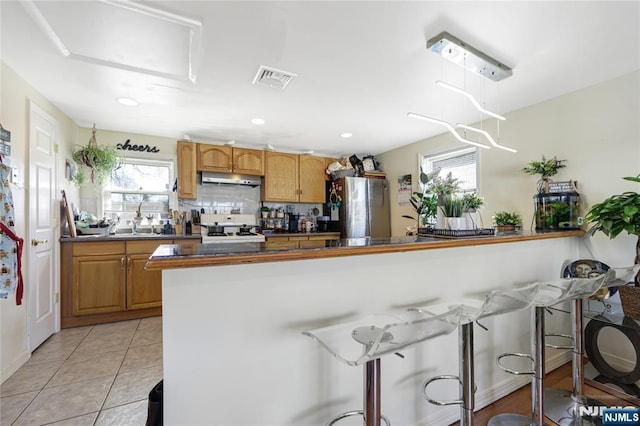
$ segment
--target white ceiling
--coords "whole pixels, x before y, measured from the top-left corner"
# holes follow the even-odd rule
[[[321,155],[360,153],[376,154],[444,132],[440,126],[405,116],[410,111],[454,122],[476,123],[481,117],[463,97],[433,84],[439,79],[470,91],[489,108],[503,114],[640,69],[640,1],[541,1],[523,2],[387,1],[256,1],[153,1],[132,3],[121,1],[39,1],[30,2],[1,1],[1,59],[80,126],[159,136],[217,142],[236,141],[236,145],[263,148],[269,143],[278,150],[297,152],[312,150]],[[514,69],[513,76],[496,83],[466,71],[426,49],[426,40],[445,30]],[[284,91],[251,84],[261,64],[298,74]],[[47,25],[69,51],[67,57],[43,29]],[[118,97],[135,98],[140,105],[128,108],[115,102]],[[255,126],[249,122],[254,116],[265,119],[265,126]],[[345,140],[338,135],[349,131],[355,136]],[[517,149],[518,141],[500,141]],[[35,23],[38,11],[45,25]],[[495,125],[491,122],[484,127],[493,133]]]

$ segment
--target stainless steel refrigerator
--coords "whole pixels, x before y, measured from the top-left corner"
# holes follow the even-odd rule
[[[325,215],[329,215],[331,220],[339,226],[342,238],[383,237],[391,237],[390,227],[389,196],[388,185],[386,179],[380,179],[357,177],[344,177],[328,183],[329,188],[328,201],[325,211]]]

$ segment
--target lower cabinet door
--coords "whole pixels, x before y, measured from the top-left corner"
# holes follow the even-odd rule
[[[126,257],[122,255],[107,255],[103,256],[81,256],[73,258],[73,302],[72,311],[73,315],[83,315],[123,311],[125,307],[125,269]]]
[[[151,271],[144,269],[145,265],[149,258],[150,254],[137,254],[128,256],[127,289],[127,301],[126,305],[127,309],[140,309],[158,307],[162,306],[162,271]]]

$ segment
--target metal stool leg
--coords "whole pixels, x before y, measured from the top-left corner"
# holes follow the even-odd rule
[[[365,412],[364,414],[366,426],[380,426],[381,409],[380,392],[380,360],[379,358],[369,361],[365,364],[364,397],[364,402]]]
[[[474,395],[475,385],[473,349],[473,322],[459,326],[459,367],[461,383],[461,388],[462,399],[460,421],[460,426],[473,426],[474,422],[474,416],[475,400]]]
[[[583,420],[580,411],[580,406],[595,406],[606,405],[601,402],[584,396],[584,367],[583,363],[584,349],[583,318],[583,310],[582,299],[576,299],[574,302],[572,328],[572,334],[574,341],[574,345],[572,351],[572,369],[573,391],[571,392],[561,389],[549,388],[545,389],[545,396],[546,402],[545,415],[555,422],[563,426],[570,426],[580,424],[587,424],[598,421],[587,416]]]

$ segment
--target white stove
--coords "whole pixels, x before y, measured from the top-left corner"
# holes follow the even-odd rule
[[[239,214],[202,214],[200,218],[201,226],[202,244],[252,242],[265,242],[265,236],[256,232],[256,217],[253,215]],[[211,232],[213,226],[222,227],[224,232],[215,234]],[[250,232],[239,233],[241,228],[250,228]]]

